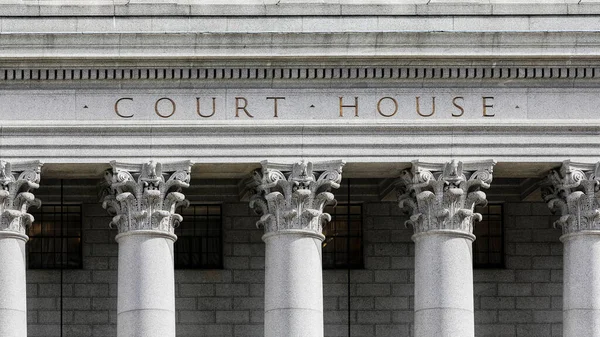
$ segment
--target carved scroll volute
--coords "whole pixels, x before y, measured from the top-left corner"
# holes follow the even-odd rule
[[[493,160],[473,162],[459,162],[453,161],[445,163],[426,163],[414,161],[410,170],[404,170],[396,182],[396,188],[400,209],[410,216],[405,225],[414,227],[415,234],[432,230],[456,230],[471,234],[473,230],[473,221],[481,221],[481,215],[474,212],[475,207],[487,204],[486,195],[481,189],[490,187],[495,163]]]
[[[41,201],[35,197],[32,191],[39,187],[41,168],[42,164],[38,161],[15,163],[10,163],[0,159],[0,230],[5,231],[13,231],[24,235],[27,227],[32,223],[34,219],[32,215],[28,213],[28,209],[32,206],[41,207]]]
[[[176,211],[179,206],[187,206],[188,202],[181,190],[189,185],[192,162],[188,161],[161,164],[153,161],[142,164],[126,164],[113,161],[111,164],[112,168],[105,172],[106,188],[102,196],[103,206],[113,217],[111,225],[117,228],[122,233],[134,230],[156,230],[171,233],[183,218]]]
[[[335,202],[334,196],[330,191],[338,188],[342,178],[343,161],[311,162],[300,162],[292,164],[279,164],[262,161],[262,168],[253,173],[254,182],[251,187],[255,190],[250,200],[250,205],[261,217],[257,223],[258,227],[264,227],[266,233],[292,229],[298,229],[321,233],[324,223],[330,221],[330,215],[323,212],[324,207]]]
[[[600,189],[600,163],[589,164],[564,161],[559,170],[551,170],[548,175],[542,186],[542,195],[551,211],[560,215],[560,218],[554,223],[555,227],[561,227],[564,234],[568,234],[588,230],[600,230],[600,204],[597,195]]]

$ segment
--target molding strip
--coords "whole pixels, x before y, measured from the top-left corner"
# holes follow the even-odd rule
[[[475,66],[471,67],[459,66],[413,66],[345,67],[251,67],[211,68],[188,67],[128,68],[102,68],[98,67],[76,68],[0,68],[0,81],[32,81],[111,80],[265,80],[321,80],[338,79],[387,80],[404,79],[408,80],[425,79],[451,80],[460,79],[470,80],[485,79],[518,79],[522,80],[551,79],[595,79],[600,78],[600,66],[554,66],[550,67],[538,66],[501,66],[497,67]]]

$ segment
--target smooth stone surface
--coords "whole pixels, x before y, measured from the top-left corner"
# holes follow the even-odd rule
[[[130,15],[185,16],[189,15],[226,16],[264,16],[268,15],[289,16],[314,15],[318,16],[365,15],[407,16],[422,15],[483,15],[487,16],[506,15],[551,15],[598,14],[596,0],[551,0],[547,1],[525,0],[471,0],[467,1],[453,0],[378,0],[374,1],[334,0],[217,0],[206,1],[196,0],[191,1],[181,0],[132,0],[128,1],[118,0],[97,0],[84,2],[80,0],[0,0],[0,13],[11,16],[27,15],[32,16],[50,15],[57,16],[72,16],[79,15],[98,16],[115,15],[119,16]],[[60,8],[67,6],[68,10]]]
[[[118,322],[127,323],[118,325],[118,336],[171,336],[175,336],[175,316],[173,311],[162,311],[158,309],[153,309],[151,310],[137,310],[125,312],[120,312],[118,315]]]
[[[265,316],[264,321],[265,337],[320,337],[324,336],[323,305],[322,262],[321,257],[323,236],[314,232],[299,230],[283,230],[262,236],[266,245],[265,270],[265,292]]]
[[[25,254],[25,244],[28,239],[26,235],[16,233],[8,231],[0,231],[0,290],[0,331],[0,336],[21,337],[27,337],[26,283]]]
[[[506,121],[545,121],[554,120],[559,124],[570,121],[597,120],[595,108],[600,104],[600,98],[594,89],[573,88],[555,89],[496,89],[492,92],[488,89],[466,88],[441,89],[435,88],[359,88],[353,89],[340,88],[336,89],[205,89],[200,96],[197,90],[175,89],[163,89],[160,94],[150,93],[145,89],[79,91],[50,90],[40,91],[5,90],[0,98],[0,113],[6,121],[26,120],[66,122],[81,121],[109,121],[123,123],[156,122],[159,126],[178,121],[189,121],[206,123],[229,121],[231,125],[239,125],[243,122],[326,121],[333,123],[346,123],[351,120],[367,123],[381,122],[389,124],[405,121],[433,122],[462,120],[477,121],[482,123]],[[273,97],[278,97],[276,105]]]
[[[449,337],[474,337],[474,311],[472,257],[472,244],[474,236],[463,232],[446,230],[435,230],[414,235],[415,251],[415,337],[424,337],[440,336]]]
[[[174,276],[173,244],[176,239],[174,235],[162,232],[147,230],[139,230],[124,233],[117,235],[116,239],[119,244],[117,330],[117,337],[175,337],[175,299]]]
[[[564,243],[563,291],[563,337],[600,337],[600,231],[582,231],[572,234],[563,235],[560,240]]]

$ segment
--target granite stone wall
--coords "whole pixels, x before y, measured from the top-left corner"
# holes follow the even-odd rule
[[[474,270],[476,336],[505,336],[534,337],[562,336],[562,244],[559,240],[562,230],[553,228],[552,224],[557,217],[551,216],[545,203],[507,203],[505,207],[505,254],[506,268],[501,270]]]
[[[543,203],[505,203],[505,253],[506,269],[476,269],[474,273],[476,336],[561,336],[562,272],[562,245],[559,240],[560,231],[551,227],[553,219]],[[412,336],[414,264],[414,246],[411,240],[411,229],[406,229],[395,203],[364,203],[364,270],[324,270],[325,336],[348,336],[348,328],[351,336]],[[223,203],[224,246],[224,270],[177,270],[175,274],[176,284],[177,336],[263,336],[264,245],[261,239],[262,231],[255,228],[256,218],[244,203]],[[28,336],[52,337],[61,335],[60,323],[62,318],[62,336],[116,336],[117,256],[116,231],[108,228],[109,218],[98,202],[90,201],[83,204],[83,269],[62,271],[62,302],[61,297],[61,271],[28,270]]]

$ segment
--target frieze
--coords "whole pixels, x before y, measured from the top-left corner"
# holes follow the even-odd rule
[[[413,88],[303,89],[199,89],[163,90],[157,89],[105,90],[0,90],[0,113],[3,121],[111,121],[133,123],[143,122],[190,121],[205,123],[216,121],[228,121],[232,123],[262,121],[297,121],[302,122],[324,120],[343,123],[353,120],[374,120],[384,123],[403,121],[466,120],[486,122],[502,120],[597,120],[596,106],[600,106],[600,97],[594,89],[557,88],[553,89],[535,89]]]

